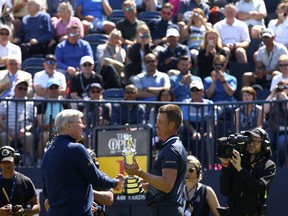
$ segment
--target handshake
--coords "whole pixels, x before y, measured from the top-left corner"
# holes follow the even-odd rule
[[[24,207],[23,209],[22,205],[18,205],[12,206],[12,204],[8,204],[0,208],[0,215],[6,215],[10,214],[8,215],[18,216],[23,215],[24,211]]]

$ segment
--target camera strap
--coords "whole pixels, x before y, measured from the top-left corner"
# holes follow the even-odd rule
[[[12,201],[12,200],[15,188],[16,182],[16,174],[14,174],[13,179],[12,186],[11,190],[10,197],[9,197],[7,192],[5,188],[4,187],[2,175],[2,172],[0,175],[0,179],[2,186],[2,190],[5,197],[9,204],[10,203],[11,205]]]

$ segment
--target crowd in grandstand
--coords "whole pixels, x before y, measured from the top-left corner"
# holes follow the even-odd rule
[[[263,127],[269,134],[274,144],[273,150],[279,153],[279,165],[284,165],[287,152],[287,123],[283,123],[277,130],[268,123],[274,115],[269,111],[281,108],[283,116],[279,118],[286,120],[286,102],[274,107],[271,101],[287,99],[288,61],[288,0],[274,1],[273,6],[268,3],[272,1],[256,0],[191,0],[135,1],[131,0],[117,1],[68,0],[64,1],[28,0],[6,0],[2,7],[0,31],[0,99],[8,98],[65,100],[82,101],[102,101],[106,91],[117,88],[124,92],[122,99],[126,101],[175,101],[188,104],[182,106],[184,121],[182,137],[192,143],[188,150],[196,151],[195,143],[202,139],[209,140],[212,132],[209,128],[217,125],[217,120],[235,120],[235,131],[247,130],[256,127]],[[31,101],[18,106],[14,102],[3,100],[0,105],[1,145],[12,144],[16,140],[23,146],[31,161],[27,160],[27,164],[40,163],[45,143],[49,138],[49,132],[53,131],[53,120],[58,112],[67,107],[75,108],[90,114],[86,120],[91,127],[99,125],[136,124],[155,123],[155,107],[141,104],[114,104],[105,102],[90,106],[72,103],[68,105],[57,102],[45,102],[40,105],[36,101],[35,108],[31,107]],[[36,122],[30,121],[37,115],[37,126],[41,132],[37,141],[37,156],[33,157],[31,129]],[[268,92],[265,96],[269,102],[263,108],[255,102],[260,92]],[[237,100],[251,103],[235,109],[232,103]],[[209,126],[198,123],[205,120],[207,116],[213,116]],[[162,100],[158,95],[166,92],[170,94],[170,99]],[[209,104],[209,107],[197,107],[198,103]],[[224,106],[218,103],[231,103]],[[7,118],[8,109],[11,115]]]

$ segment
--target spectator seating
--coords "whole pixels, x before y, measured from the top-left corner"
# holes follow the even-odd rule
[[[23,71],[24,69],[25,68],[29,66],[43,66],[44,60],[44,58],[34,57],[30,57],[32,58],[28,58],[23,61],[21,66],[22,68]]]
[[[256,92],[257,100],[264,100],[269,96],[270,92],[270,90],[257,90]]]
[[[138,19],[143,21],[147,24],[151,19],[159,19],[159,20],[161,19],[161,15],[159,11],[155,11],[147,12],[149,11],[144,11],[138,14]]]
[[[34,66],[30,65],[31,66],[27,66],[21,70],[28,72],[32,75],[32,79],[34,78],[34,74],[37,72],[41,71],[45,69],[43,65],[42,66],[38,65]]]
[[[99,33],[91,33],[93,34],[89,34],[85,36],[84,40],[88,41],[92,49],[93,53],[94,59],[96,59],[96,49],[99,44],[102,44],[107,42],[108,40],[108,35]]]
[[[248,62],[254,62],[253,55],[259,48],[261,46],[262,40],[260,39],[251,39],[251,41],[249,45],[246,49],[246,51]]]
[[[110,100],[123,100],[124,98],[124,89],[120,88],[112,88],[104,90],[103,95],[103,99]]]
[[[124,0],[113,0],[108,2],[110,3],[109,4],[113,10],[118,9],[122,9],[122,2],[123,4]]]
[[[115,23],[116,25],[117,23],[117,22],[125,18],[124,13],[122,10],[123,9],[115,9],[117,10],[113,10],[111,14],[107,17],[108,20]]]

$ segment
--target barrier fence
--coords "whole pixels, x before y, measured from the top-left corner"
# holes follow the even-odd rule
[[[148,170],[152,160],[152,156],[156,154],[159,148],[160,142],[157,136],[155,125],[158,107],[166,103],[158,102],[136,101],[109,100],[101,101],[57,100],[15,99],[2,99],[0,107],[0,125],[1,129],[0,140],[0,145],[10,145],[22,153],[22,158],[23,166],[37,166],[43,155],[44,149],[47,141],[52,139],[55,134],[54,126],[53,126],[56,115],[65,108],[74,108],[84,112],[86,126],[83,143],[88,148],[95,149],[101,156],[104,147],[99,147],[107,144],[108,136],[115,136],[115,143],[123,143],[123,139],[117,135],[117,130],[137,131],[137,144],[146,146],[143,155],[148,162]],[[194,154],[199,158],[204,168],[208,169],[218,169],[217,148],[217,139],[220,137],[228,136],[242,130],[246,130],[260,123],[269,134],[272,144],[273,159],[279,166],[286,166],[288,137],[287,131],[288,113],[287,101],[279,100],[274,101],[232,102],[210,104],[198,103],[188,103],[170,102],[180,106],[183,111],[183,115],[186,120],[179,131],[181,139],[189,154]],[[247,118],[242,117],[251,109],[252,109]],[[123,145],[117,147],[119,151],[123,150]],[[111,154],[110,150],[103,155]],[[250,104],[252,108],[248,108]],[[109,130],[111,134],[107,133]]]

